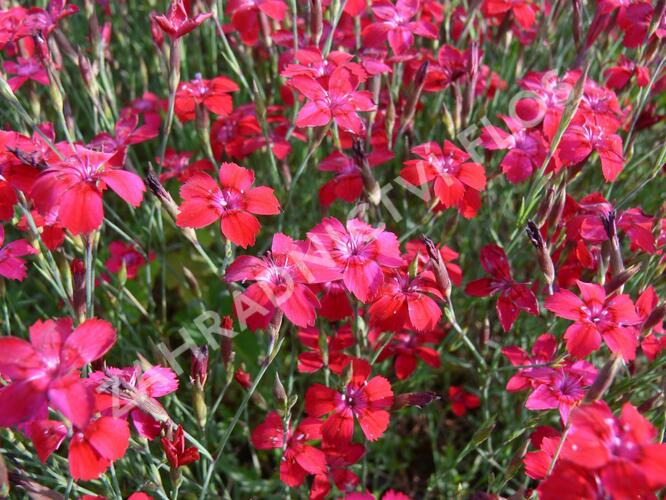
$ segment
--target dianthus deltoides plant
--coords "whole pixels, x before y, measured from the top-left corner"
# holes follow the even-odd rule
[[[141,499],[212,498],[409,499],[435,498],[656,499],[666,488],[666,349],[665,316],[666,8],[665,0],[372,0],[35,0],[31,2],[0,1],[1,106],[0,159],[0,497]]]

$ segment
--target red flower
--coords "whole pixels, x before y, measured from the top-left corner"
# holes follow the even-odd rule
[[[38,210],[45,216],[52,210],[57,210],[59,223],[74,234],[86,234],[100,227],[104,218],[102,194],[108,186],[125,201],[135,207],[140,206],[145,188],[140,176],[125,170],[112,168],[109,162],[114,155],[93,151],[77,144],[72,148],[67,144],[58,148],[65,159],[60,159],[53,153],[47,158],[48,168],[42,172],[32,187],[31,195]]]
[[[637,346],[637,331],[631,326],[638,324],[641,320],[636,313],[634,305],[630,297],[623,294],[607,297],[603,287],[596,284],[576,281],[581,294],[581,299],[569,290],[562,290],[550,296],[545,299],[545,307],[560,317],[575,321],[567,329],[564,336],[567,344],[567,351],[576,357],[581,358],[586,356],[600,347],[602,337],[613,353],[620,355],[626,362],[634,359]]]
[[[274,215],[280,213],[280,205],[271,188],[263,186],[253,188],[254,172],[233,163],[222,163],[220,167],[219,177],[220,185],[205,173],[198,173],[189,178],[181,188],[180,193],[183,200],[176,221],[180,227],[202,228],[221,218],[221,230],[224,236],[237,245],[246,248],[254,244],[261,227],[257,218],[252,214],[263,215]]]
[[[322,427],[322,434],[326,443],[342,446],[346,446],[351,442],[354,429],[354,420],[357,420],[366,439],[373,441],[381,437],[389,425],[390,416],[388,411],[393,403],[393,393],[389,381],[381,376],[375,376],[368,380],[371,370],[369,363],[357,359],[353,364],[353,377],[342,393],[320,384],[315,384],[308,389],[305,398],[305,408],[308,415],[319,418],[330,413]]]
[[[503,115],[499,115],[510,130],[510,135],[500,128],[492,126],[484,127],[481,137],[483,147],[492,150],[504,149],[508,150],[501,163],[502,171],[510,182],[516,184],[529,178],[535,170],[540,168],[546,156],[546,142],[539,131],[526,129],[519,120]]]
[[[242,324],[246,324],[253,330],[267,327],[273,317],[277,309],[281,310],[291,322],[300,327],[313,326],[316,318],[315,310],[319,305],[317,298],[306,284],[330,280],[330,275],[324,272],[320,274],[318,269],[311,261],[302,244],[281,233],[276,233],[273,238],[271,251],[261,258],[246,255],[240,256],[227,268],[225,280],[229,282],[252,280],[256,282],[234,298],[236,314]]]
[[[371,93],[367,91],[356,91],[360,81],[357,75],[344,66],[339,66],[331,75],[326,89],[318,81],[310,77],[296,76],[288,80],[288,84],[305,96],[308,100],[298,113],[296,126],[303,127],[325,126],[334,121],[339,127],[356,135],[364,134],[365,126],[356,112],[361,111],[373,111],[376,105],[372,102]]]
[[[395,335],[391,338],[391,342],[387,345],[377,359],[380,362],[391,357],[394,357],[394,368],[396,376],[399,380],[404,380],[410,377],[415,370],[419,359],[434,368],[440,368],[440,357],[436,350],[426,345],[438,344],[442,338],[439,332],[421,332],[419,333],[406,331]],[[382,344],[375,341],[375,348]]]
[[[125,163],[128,146],[145,142],[157,137],[159,133],[159,123],[146,121],[145,125],[139,126],[139,115],[133,110],[130,108],[122,111],[120,119],[116,122],[114,130],[114,136],[105,131],[97,135],[88,145],[90,148],[101,151],[105,153],[114,153],[114,155],[109,161],[112,166],[117,167],[122,167]]]
[[[288,7],[285,2],[281,0],[230,0],[227,7],[233,27],[238,31],[242,42],[248,45],[254,45],[258,42],[261,24],[260,17],[264,15],[279,22],[283,20]]]
[[[176,469],[197,461],[200,459],[199,450],[195,447],[190,447],[186,448],[184,433],[182,425],[179,425],[174,436],[170,439],[164,436],[161,440],[167,459],[172,469]]]
[[[663,312],[659,318],[657,309],[659,302],[659,298],[652,286],[648,286],[641,294],[636,301],[636,311],[641,320],[640,330],[643,332],[644,336],[641,341],[641,349],[650,361],[654,361],[661,351],[666,349],[666,338],[663,326]],[[651,315],[656,314],[656,319]]]
[[[308,232],[308,239],[313,245],[314,259],[326,266],[335,274],[334,279],[342,278],[347,289],[364,303],[371,301],[377,294],[384,281],[383,268],[397,268],[402,264],[397,237],[392,233],[385,231],[383,227],[375,228],[357,219],[348,220],[345,226],[335,218],[327,218]]]
[[[4,227],[0,225],[0,276],[12,280],[23,281],[27,274],[26,263],[21,257],[40,253],[29,242],[23,239],[13,241],[3,246],[5,236]]]
[[[91,480],[96,479],[108,469],[112,462],[123,457],[129,445],[130,431],[126,421],[116,418],[103,416],[92,421],[83,428],[75,432],[70,443],[68,457],[70,474],[74,480]]]
[[[350,325],[344,325],[337,330],[333,336],[327,336],[315,328],[300,329],[298,333],[299,340],[308,350],[298,355],[298,371],[302,373],[313,373],[326,366],[335,374],[341,374],[345,366],[351,361],[352,357],[342,352],[355,344],[355,342]],[[321,349],[321,335],[324,335],[324,342],[327,348],[327,364],[324,363],[324,358]]]
[[[479,397],[466,391],[460,387],[456,386],[450,386],[448,392],[448,396],[451,403],[451,409],[454,414],[459,417],[464,416],[468,410],[477,409],[480,405],[480,401]]]
[[[178,386],[178,380],[175,373],[169,368],[158,366],[154,366],[144,371],[137,367],[119,369],[112,367],[105,368],[104,372],[96,371],[91,373],[89,379],[95,386],[95,406],[96,410],[103,413],[125,418],[131,416],[133,424],[139,435],[152,440],[159,436],[161,431],[161,425],[156,418],[142,410],[148,404],[157,412],[164,412],[162,406],[156,398],[165,396],[177,390]]]
[[[481,251],[480,259],[482,267],[493,277],[478,279],[467,284],[465,292],[472,296],[481,297],[499,294],[496,306],[498,317],[504,331],[510,331],[521,310],[534,315],[539,313],[538,303],[534,294],[526,284],[517,282],[513,280],[509,263],[505,253],[501,247],[492,244],[484,247]]]
[[[125,267],[127,280],[136,278],[139,269],[147,263],[143,253],[139,252],[134,245],[120,241],[114,241],[109,244],[109,249],[111,256],[106,261],[105,265],[109,272],[115,273],[119,273],[123,266]],[[149,258],[154,257],[152,254]]]
[[[616,134],[614,129],[609,127],[604,121],[599,121],[587,113],[581,118],[575,118],[562,137],[561,143],[558,147],[558,158],[566,165],[575,165],[584,161],[593,151],[597,152],[600,158],[604,177],[607,182],[611,182],[615,180],[623,168],[622,138]]]
[[[168,36],[173,39],[178,39],[193,30],[214,14],[210,13],[204,13],[198,14],[193,18],[189,17],[184,4],[184,0],[172,0],[166,15],[154,15],[153,19]]]
[[[469,161],[469,155],[455,146],[446,139],[443,150],[436,142],[430,142],[417,146],[411,150],[413,154],[418,155],[422,159],[405,161],[405,165],[400,174],[403,179],[414,186],[421,186],[434,180],[434,193],[446,209],[455,206],[462,212],[466,197],[476,195],[485,189],[486,183],[485,171],[481,165]]]
[[[239,87],[234,81],[224,76],[219,76],[210,80],[204,80],[199,73],[196,78],[189,82],[181,82],[177,90],[175,100],[175,113],[182,122],[193,120],[196,115],[196,106],[203,106],[209,111],[217,115],[228,116],[232,111],[233,102],[230,93],[238,91]]]
[[[371,6],[372,11],[379,22],[372,23],[365,27],[362,34],[364,44],[372,47],[380,45],[388,39],[389,44],[396,55],[403,55],[413,44],[415,35],[437,40],[438,30],[432,23],[418,19],[414,21],[410,21],[418,13],[420,0],[399,0],[394,4],[387,0],[374,0]]]
[[[618,64],[604,71],[604,76],[606,79],[606,86],[612,89],[619,90],[623,89],[634,75],[636,76],[636,83],[638,87],[644,87],[648,85],[650,77],[649,69],[647,67],[638,65],[629,59],[622,53],[618,59]]]
[[[72,320],[67,318],[56,320],[38,321],[30,327],[30,342],[12,336],[0,338],[0,374],[13,382],[0,389],[0,427],[10,427],[33,419],[45,409],[47,401],[78,427],[85,428],[89,421],[93,410],[92,397],[80,378],[78,370],[88,363],[100,358],[112,347],[116,339],[115,331],[107,321],[91,318],[72,331]]]
[[[394,271],[388,275],[379,291],[378,298],[369,309],[372,324],[384,330],[399,331],[405,328],[420,331],[430,331],[435,328],[441,317],[441,311],[440,307],[431,295],[441,300],[444,298],[435,281],[430,271],[423,272],[412,278],[402,271]]]
[[[511,12],[520,26],[524,29],[530,29],[536,20],[536,16],[539,11],[539,7],[530,0],[484,0],[482,7],[483,14],[487,16],[498,17],[504,17],[507,13]]]
[[[324,206],[330,206],[337,198],[350,203],[359,199],[362,195],[364,186],[360,168],[355,160],[347,156],[343,153],[339,151],[335,151],[319,163],[317,167],[319,171],[330,172],[334,172],[336,176],[324,184],[321,188],[319,192],[320,203]],[[381,151],[372,151],[368,156],[368,163],[371,168],[388,161],[394,157],[393,153],[387,150]]]
[[[213,170],[213,166],[209,159],[202,159],[189,163],[193,153],[188,151],[178,152],[171,148],[167,148],[164,159],[164,163],[161,162],[161,157],[155,157],[156,162],[165,169],[160,175],[160,181],[165,182],[170,179],[177,178],[180,182],[184,182],[197,173],[203,173],[207,171]]]
[[[365,447],[357,443],[353,443],[341,448],[326,445],[322,446],[322,450],[326,456],[326,462],[328,470],[326,474],[319,474],[315,476],[310,493],[310,500],[323,500],[330,494],[332,482],[341,492],[353,490],[360,482],[360,478],[348,468],[360,460],[365,453]]]
[[[305,443],[307,442],[321,439],[321,421],[313,418],[306,418],[301,421],[294,431],[288,429],[285,437],[283,423],[278,413],[273,411],[268,414],[264,422],[258,425],[254,430],[251,437],[253,446],[258,449],[264,450],[271,449],[284,449],[280,466],[280,479],[290,487],[297,487],[301,485],[309,474],[322,474],[326,472],[326,457],[322,451]]]
[[[46,71],[38,59],[32,57],[26,58],[22,57],[18,57],[16,62],[10,61],[3,62],[3,68],[7,73],[17,75],[7,80],[7,82],[14,93],[25,83],[29,80],[34,81],[42,85],[49,85],[49,78]]]
[[[571,463],[592,473],[598,478],[603,489],[614,498],[634,498],[640,495],[650,496],[657,490],[666,485],[666,444],[659,444],[657,430],[629,402],[623,405],[620,419],[614,417],[606,403],[601,401],[588,405],[582,406],[571,414],[571,428],[563,446],[561,460]]]
[[[502,349],[502,354],[508,359],[512,366],[537,365],[552,363],[557,347],[557,340],[552,334],[544,333],[537,338],[532,347],[530,355],[523,349],[517,346],[508,346]],[[514,392],[526,389],[534,385],[530,369],[520,371],[511,377],[506,386],[507,392]]]

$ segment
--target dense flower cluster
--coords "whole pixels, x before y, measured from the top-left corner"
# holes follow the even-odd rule
[[[663,442],[666,236],[664,113],[666,12],[665,1],[623,0],[576,1],[488,0],[449,3],[438,0],[233,0],[226,2],[176,0],[154,3],[84,0],[82,8],[63,0],[51,0],[34,7],[0,1],[0,94],[5,104],[0,143],[0,497],[11,489],[42,497],[104,498],[277,497],[405,500],[411,498],[655,499],[666,489],[666,446]],[[274,376],[272,397],[264,381]]]

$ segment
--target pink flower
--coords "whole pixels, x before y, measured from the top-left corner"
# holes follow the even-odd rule
[[[296,126],[303,127],[325,126],[333,121],[344,130],[360,136],[365,130],[365,126],[356,112],[361,111],[371,111],[375,109],[370,92],[356,90],[360,82],[357,75],[344,66],[339,66],[331,75],[326,89],[320,82],[310,77],[302,76],[296,76],[288,80],[288,84],[305,96],[308,100],[298,113]]]
[[[400,173],[402,179],[415,186],[421,186],[434,180],[434,193],[445,208],[456,207],[464,214],[462,209],[468,196],[474,196],[485,189],[486,179],[484,168],[479,164],[468,161],[470,156],[447,140],[445,140],[443,149],[436,142],[430,142],[417,146],[411,152],[422,159],[404,161],[405,166]]]
[[[165,168],[160,175],[160,181],[165,182],[170,179],[177,178],[180,182],[184,182],[197,173],[213,170],[213,166],[209,159],[202,159],[190,163],[190,160],[194,153],[188,151],[178,152],[171,148],[167,148],[164,159],[164,163],[161,162],[161,157],[155,157],[156,162]]]
[[[482,248],[480,257],[481,265],[492,278],[484,278],[468,283],[464,291],[469,295],[479,297],[499,294],[496,306],[498,317],[504,331],[510,331],[521,310],[535,315],[539,313],[538,303],[534,294],[526,284],[516,282],[511,276],[511,269],[504,250],[499,246],[492,244]]]
[[[294,430],[288,429],[286,437],[282,420],[277,412],[273,411],[268,414],[264,422],[258,425],[252,433],[251,439],[254,447],[261,450],[274,449],[284,449],[280,466],[280,479],[290,487],[297,487],[303,484],[307,475],[325,474],[326,470],[326,457],[322,451],[305,443],[321,439],[321,421],[314,418],[304,418]]]
[[[657,430],[629,402],[623,405],[620,418],[615,417],[606,403],[601,401],[588,405],[582,406],[571,414],[571,427],[562,450],[561,459],[565,462],[570,462],[596,476],[605,492],[614,498],[633,498],[639,495],[651,496],[654,492],[666,485],[666,444],[659,444]],[[553,475],[558,476],[557,469]]]
[[[64,145],[58,148],[65,159],[60,160],[53,152],[47,159],[49,167],[41,173],[32,188],[31,195],[37,208],[45,216],[52,210],[57,211],[59,223],[74,234],[87,234],[100,227],[104,218],[104,212],[101,194],[109,187],[125,201],[135,207],[139,206],[143,198],[145,187],[140,177],[134,173],[112,167],[109,163],[114,154],[96,152],[79,145]]]
[[[147,263],[143,253],[139,252],[134,245],[120,241],[114,241],[109,244],[109,249],[111,256],[106,261],[105,265],[109,272],[115,273],[119,273],[124,265],[126,272],[126,276],[129,280],[136,278],[139,269]],[[154,257],[153,255],[148,257]]]
[[[370,378],[371,368],[368,362],[358,360],[353,363],[353,377],[342,393],[321,384],[315,384],[308,389],[305,398],[305,411],[312,417],[320,417],[330,414],[322,426],[322,434],[325,442],[341,446],[346,446],[351,442],[354,430],[354,420],[357,420],[366,439],[374,441],[381,437],[388,427],[390,416],[388,411],[393,403],[393,393],[390,382],[382,376],[377,376]]]
[[[184,122],[189,121],[194,119],[196,115],[196,106],[202,106],[209,111],[215,114],[224,116],[229,115],[232,111],[233,102],[230,93],[238,91],[239,87],[235,82],[224,76],[219,76],[210,80],[204,80],[199,73],[196,78],[189,82],[181,82],[178,88],[175,99],[175,112],[179,119]]]
[[[16,62],[10,61],[3,62],[3,68],[7,73],[17,75],[7,80],[12,91],[16,92],[22,85],[31,80],[42,85],[49,85],[49,78],[46,71],[38,59],[32,57],[26,58],[22,57],[18,57]]]
[[[602,338],[613,353],[620,355],[626,362],[634,359],[637,346],[637,332],[632,326],[637,324],[641,321],[636,312],[633,302],[629,296],[623,294],[607,297],[603,287],[596,284],[576,281],[581,294],[581,298],[577,297],[574,293],[568,290],[562,290],[546,298],[545,307],[560,317],[575,321],[567,329],[564,336],[568,352],[579,358],[586,356],[600,347]]]
[[[396,55],[404,55],[413,44],[415,35],[437,40],[438,30],[432,23],[418,19],[412,22],[419,9],[419,0],[399,0],[394,4],[387,0],[374,0],[371,7],[375,17],[380,21],[372,23],[365,27],[362,34],[364,44],[375,47],[388,39],[389,44]]]
[[[300,327],[313,326],[316,318],[315,309],[320,305],[315,295],[306,284],[326,281],[330,280],[330,274],[319,274],[318,269],[307,255],[303,244],[296,242],[282,233],[276,233],[273,238],[271,251],[261,258],[245,255],[237,257],[226,271],[225,280],[230,282],[251,280],[255,282],[240,295],[235,297],[234,304],[236,315],[242,324],[246,324],[253,330],[267,327],[279,308],[291,322]]]
[[[172,39],[178,39],[193,30],[214,14],[210,13],[204,13],[198,14],[193,18],[189,17],[184,4],[184,0],[172,0],[166,15],[154,15],[153,19],[164,32]]]
[[[383,268],[397,268],[402,264],[397,237],[392,233],[385,231],[383,227],[375,228],[357,219],[347,221],[346,226],[334,218],[327,218],[308,232],[308,238],[313,246],[314,258],[328,267],[338,278],[342,278],[347,289],[362,302],[366,303],[374,299],[384,281]]]
[[[98,371],[91,373],[89,379],[95,388],[95,406],[97,411],[115,416],[124,418],[131,417],[133,424],[139,435],[148,439],[154,439],[160,435],[161,429],[161,423],[152,415],[144,411],[147,404],[155,411],[164,411],[157,398],[163,397],[176,391],[178,387],[178,380],[176,374],[169,368],[158,366],[154,366],[144,371],[137,367],[120,369],[109,366],[104,372]]]
[[[205,173],[198,173],[189,178],[181,188],[180,193],[184,201],[180,206],[176,222],[181,227],[201,228],[221,219],[221,231],[226,238],[244,248],[254,245],[261,227],[258,220],[253,214],[262,215],[274,215],[280,213],[280,205],[271,188],[263,186],[253,188],[254,172],[233,163],[220,164],[219,185]]]
[[[113,345],[116,339],[115,331],[108,322],[94,318],[87,320],[72,331],[72,320],[67,318],[56,320],[38,321],[30,327],[30,342],[12,336],[0,338],[0,375],[11,380],[10,384],[0,389],[0,426],[9,427],[34,419],[44,411],[48,402],[80,428],[85,428],[91,418],[93,407],[92,396],[80,378],[79,371],[84,365],[102,357]]]
[[[481,137],[483,147],[492,150],[504,149],[508,150],[501,163],[502,171],[510,182],[516,184],[529,178],[535,170],[540,168],[546,156],[546,142],[539,131],[525,129],[520,121],[504,115],[499,115],[510,130],[510,134],[499,128],[492,126],[484,127]]]
[[[622,140],[620,136],[616,134],[614,128],[610,127],[603,121],[598,121],[590,113],[581,118],[575,118],[564,134],[558,148],[558,158],[566,165],[576,165],[587,159],[592,152],[596,151],[600,157],[603,175],[607,182],[613,182],[623,169],[623,161]]]
[[[3,246],[5,235],[4,227],[0,225],[0,276],[12,280],[23,281],[27,274],[26,263],[21,257],[38,254],[40,252],[32,246],[29,242],[23,239],[13,241]]]
[[[148,121],[143,125],[139,127],[139,115],[130,108],[123,111],[114,128],[114,136],[107,132],[103,132],[97,135],[88,145],[90,148],[107,153],[112,153],[115,155],[108,161],[112,166],[121,168],[124,165],[126,158],[128,146],[145,142],[157,137],[159,133],[159,125]]]

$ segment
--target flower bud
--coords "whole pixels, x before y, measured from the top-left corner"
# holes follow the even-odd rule
[[[312,22],[311,31],[314,34],[315,46],[319,46],[319,44],[323,31],[323,9],[321,0],[311,0],[312,5],[311,24]]]
[[[411,406],[415,406],[421,408],[441,399],[441,396],[433,392],[425,391],[427,392],[421,392],[405,393],[396,395],[392,409],[396,410]]]
[[[623,259],[622,258],[620,245],[617,233],[616,220],[616,215],[613,210],[606,215],[601,217],[605,229],[609,239],[608,244],[609,244],[610,266],[611,276],[614,277],[621,273],[624,269]],[[619,287],[619,292],[621,293],[623,287]]]
[[[193,357],[192,362],[190,379],[193,385],[193,406],[195,416],[201,428],[205,428],[207,417],[207,404],[206,406],[204,387],[207,379],[209,356],[208,348],[205,344],[202,348],[197,347],[192,350]]]
[[[666,304],[662,303],[653,309],[644,322],[641,328],[642,332],[649,332],[656,327],[662,323],[666,314]]]
[[[426,247],[430,260],[433,264],[436,281],[440,290],[448,300],[450,298],[452,286],[448,271],[442,258],[441,253],[435,246],[432,240],[423,234],[422,239]]]
[[[609,295],[623,288],[626,283],[639,271],[641,267],[640,262],[639,264],[633,265],[625,269],[616,275],[612,276],[612,278],[605,283],[604,287],[607,295]]]
[[[162,206],[167,212],[171,218],[175,221],[179,210],[177,205],[169,193],[165,190],[152,168],[150,168],[145,178],[146,184],[151,191],[159,200]],[[188,240],[195,245],[199,245],[194,229],[190,228],[180,228],[181,231]]]
[[[285,389],[281,381],[278,373],[276,371],[275,375],[275,379],[273,387],[273,396],[277,405],[277,407],[283,410],[286,410],[288,402],[288,397],[286,393]]]
[[[364,148],[364,145],[362,140],[358,138],[353,138],[353,151],[355,160],[360,169],[365,191],[369,202],[376,206],[381,202],[381,188],[379,184],[372,173]]]
[[[538,227],[535,222],[530,220],[527,225],[526,230],[527,234],[537,251],[537,255],[539,267],[543,274],[550,291],[555,279],[555,273],[554,266],[548,247],[545,242]]]
[[[585,404],[600,400],[610,387],[622,363],[622,359],[619,357],[614,357],[606,363],[602,369],[598,372],[597,376],[592,385],[588,390],[582,402]]]
[[[555,196],[555,190],[551,185],[547,190],[544,198],[541,203],[539,207],[536,215],[534,221],[537,227],[541,228],[545,223],[553,205],[554,200]]]

